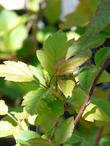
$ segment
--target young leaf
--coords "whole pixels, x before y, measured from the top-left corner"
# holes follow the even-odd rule
[[[71,118],[69,118],[65,120],[61,121],[61,122],[56,131],[55,138],[55,140],[58,145],[61,144],[62,144],[68,140],[72,135],[74,127],[74,122],[73,117]]]
[[[64,75],[75,72],[76,71],[77,71],[79,66],[80,66],[87,61],[89,57],[82,55],[78,55],[74,57],[73,57],[70,59],[64,60],[64,59],[59,61],[55,64],[54,69],[55,75]]]
[[[0,77],[5,77],[5,81],[6,80],[17,82],[29,82],[33,80],[34,80],[33,75],[28,65],[22,62],[18,61],[19,62],[11,61],[5,61],[4,64],[0,64]]]
[[[105,61],[110,55],[110,48],[109,47],[107,48],[102,48],[99,50],[98,51],[95,56],[95,61],[96,65],[103,65],[103,64]]]
[[[54,66],[56,63],[58,61],[65,58],[66,57],[67,49],[70,47],[71,43],[72,42],[68,42],[65,33],[64,33],[60,31],[59,31],[55,33],[54,34],[49,36],[48,38],[44,43],[44,50],[38,50],[37,52],[37,56],[43,68],[47,70],[50,74],[53,74],[54,68]],[[60,52],[62,53],[59,53]]]
[[[75,83],[71,80],[62,80],[58,81],[58,84],[59,88],[65,96],[66,97],[71,97],[72,95],[72,91],[75,86]]]
[[[14,126],[10,123],[6,121],[0,121],[0,137],[5,137],[9,136],[13,134]]]
[[[39,90],[35,90],[31,91],[24,96],[23,99],[24,99],[22,105],[26,107],[25,108],[29,113],[33,114],[37,113],[37,109],[40,101],[43,96],[44,95],[46,91],[42,88],[37,89]]]
[[[0,100],[0,115],[6,115],[8,111],[8,106],[6,105],[4,100]]]

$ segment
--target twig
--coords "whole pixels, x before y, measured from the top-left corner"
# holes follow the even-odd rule
[[[105,62],[99,72],[96,76],[90,89],[83,104],[81,108],[74,121],[74,126],[76,126],[80,119],[87,106],[89,105],[90,101],[90,99],[93,93],[97,83],[99,79],[103,72],[110,62],[110,56]]]

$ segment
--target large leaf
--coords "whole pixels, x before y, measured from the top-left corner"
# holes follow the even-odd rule
[[[6,115],[8,111],[8,107],[5,103],[4,100],[0,100],[0,115]]]
[[[55,138],[55,140],[58,145],[61,144],[62,144],[68,140],[72,135],[74,127],[74,121],[73,117],[71,118],[69,118],[65,120],[61,121],[61,122],[56,131]]]
[[[92,8],[92,2],[93,4],[92,0],[81,0],[78,5],[73,12],[67,15],[66,17],[66,21],[60,26],[64,29],[67,29],[72,27],[75,26],[83,26],[87,24],[91,18],[93,16],[94,12]]]
[[[34,80],[33,75],[31,71],[31,70],[28,65],[22,62],[18,61],[19,62],[11,61],[4,61],[4,64],[0,64],[0,77],[5,77],[6,80],[17,82],[29,82],[33,80]]]
[[[0,121],[0,137],[5,137],[9,136],[13,134],[14,126],[10,123],[6,121]]]
[[[61,0],[48,0],[47,3],[46,8],[44,10],[44,15],[48,21],[49,23],[53,23],[57,22],[60,16],[61,10]],[[52,12],[54,13],[51,13]]]
[[[88,25],[88,26],[84,34],[78,41],[74,42],[72,47],[68,50],[68,57],[73,56],[75,53],[80,51],[86,49],[90,48],[94,46],[95,43],[96,45],[96,41],[92,41],[91,42],[91,37],[92,39],[93,40],[93,38],[97,36],[99,32],[103,31],[105,28],[106,27],[110,24],[110,1],[108,0],[102,0],[96,12],[96,14],[93,18]],[[87,43],[88,45],[85,44]]]
[[[71,43],[67,41],[67,37],[66,36],[63,32],[60,31],[55,33],[54,34],[49,36],[48,38],[44,43],[44,50],[38,50],[37,52],[37,56],[41,64],[44,68],[45,69],[51,74],[53,74],[54,68],[54,66],[56,63],[58,61],[65,58],[67,51],[68,47],[72,44]]]
[[[37,89],[39,90],[34,90],[27,93],[23,98],[24,99],[22,105],[25,106],[26,110],[30,113],[33,114],[37,113],[38,107],[39,104],[41,99],[44,95],[45,94],[45,90],[42,88]]]

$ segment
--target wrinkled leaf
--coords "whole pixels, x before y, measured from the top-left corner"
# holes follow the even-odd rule
[[[0,77],[5,77],[5,81],[6,80],[17,82],[29,82],[33,80],[34,80],[33,75],[28,65],[22,62],[18,61],[19,62],[11,61],[4,61],[4,64],[0,64]]]

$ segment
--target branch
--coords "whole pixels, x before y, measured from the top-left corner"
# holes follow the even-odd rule
[[[74,126],[76,126],[80,119],[87,106],[89,105],[90,101],[90,99],[93,93],[97,83],[99,79],[103,72],[110,62],[110,56],[105,62],[99,72],[96,76],[90,89],[83,104],[81,108],[74,121]]]

